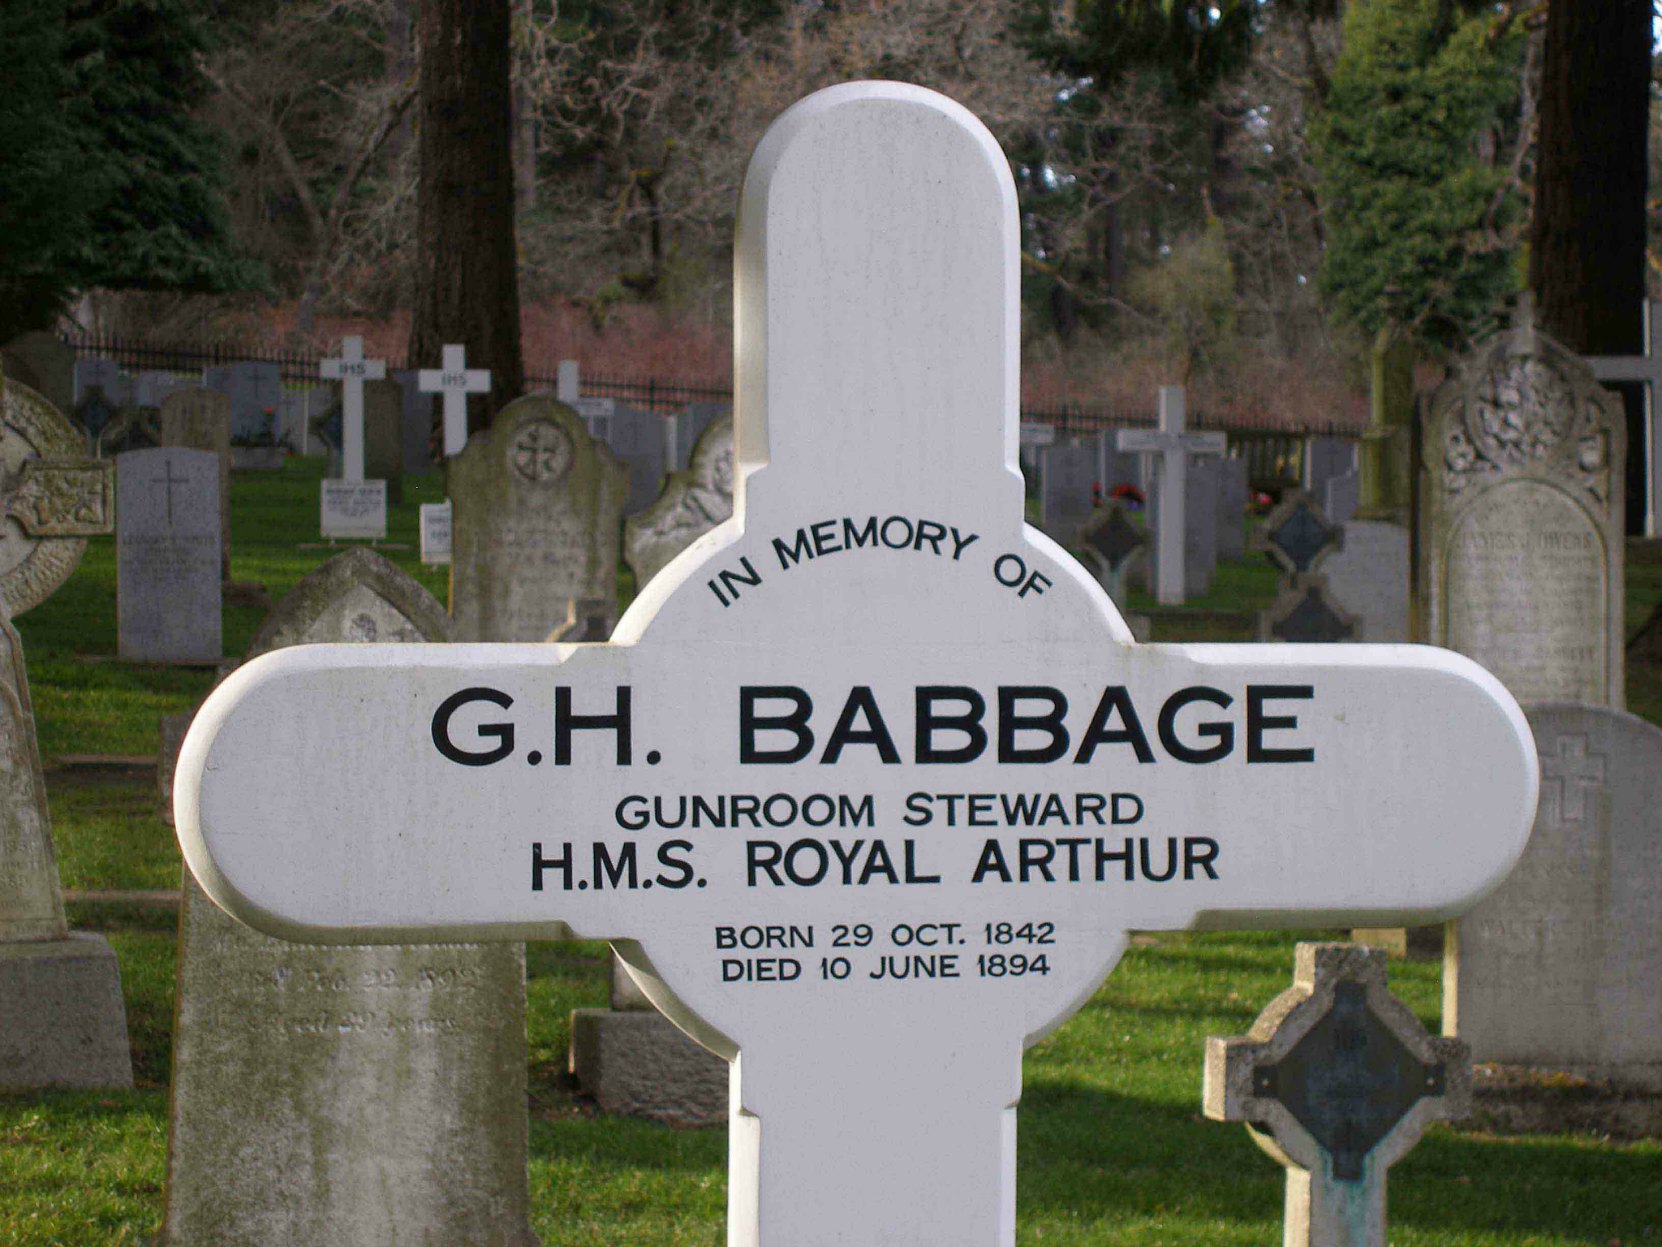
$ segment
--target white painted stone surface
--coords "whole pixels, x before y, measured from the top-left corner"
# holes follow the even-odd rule
[[[985,1247],[1014,1241],[1014,1132],[1022,1047],[1069,1017],[1116,962],[1132,929],[1423,921],[1460,910],[1501,879],[1522,847],[1534,805],[1534,756],[1523,715],[1496,682],[1468,659],[1421,647],[1140,646],[1087,571],[1023,519],[1018,439],[1018,221],[1009,168],[992,135],[942,96],[896,83],[858,83],[817,93],[785,113],[755,151],[738,219],[737,508],[640,593],[607,645],[303,646],[254,660],[223,683],[196,718],[179,763],[175,814],[189,867],[217,902],[273,935],[327,941],[609,936],[656,1005],[712,1050],[735,1058],[728,1241],[796,1247],[875,1242]]]
[[[386,484],[384,480],[367,481],[363,480],[327,479],[320,482],[320,528],[324,539],[360,539],[383,540],[386,535]]]
[[[468,442],[467,395],[475,393],[489,393],[492,377],[488,370],[466,368],[465,345],[448,344],[443,347],[441,369],[423,369],[418,372],[418,387],[424,393],[440,393],[443,405],[443,454],[447,458],[460,454]]]
[[[362,337],[354,335],[342,338],[341,356],[321,361],[320,369],[323,379],[339,381],[341,386],[343,422],[342,479],[353,483],[365,480],[364,383],[369,380],[380,380],[386,377],[386,361],[364,358]]]
[[[441,565],[449,564],[451,560],[452,534],[452,505],[447,501],[440,503],[421,504],[419,508],[420,544],[420,559],[424,564]]]

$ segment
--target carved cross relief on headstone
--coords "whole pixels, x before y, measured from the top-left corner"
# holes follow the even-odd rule
[[[1432,1121],[1465,1117],[1471,1108],[1471,1053],[1462,1041],[1429,1036],[1412,1012],[1386,990],[1386,952],[1354,945],[1305,943],[1297,946],[1294,985],[1264,1009],[1247,1036],[1207,1040],[1204,1110],[1213,1119],[1246,1122],[1255,1142],[1288,1169],[1284,1247],[1386,1247],[1386,1172],[1414,1146]]]
[[[610,937],[651,1000],[700,1042],[735,1061],[729,1241],[798,1247],[851,1242],[986,1247],[1014,1241],[1015,1120],[1022,1047],[1066,1020],[1115,964],[1132,929],[1425,921],[1462,909],[1502,878],[1526,840],[1537,781],[1528,725],[1505,691],[1471,661],[1424,647],[1138,645],[1094,578],[1024,521],[1017,459],[1019,231],[1010,167],[986,128],[945,97],[898,83],[856,83],[817,93],[786,112],[757,147],[742,195],[737,263],[739,339],[735,515],[644,588],[607,643],[292,647],[250,662],[221,685],[195,720],[178,765],[175,815],[188,864],[212,897],[242,920],[284,938],[335,942]]]

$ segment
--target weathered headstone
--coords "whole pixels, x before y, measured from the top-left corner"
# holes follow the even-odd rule
[[[364,480],[324,479],[320,484],[320,533],[326,540],[353,539],[384,540],[387,532],[387,486],[384,480]]]
[[[186,874],[181,924],[166,1209],[159,1243],[171,1247],[334,1247],[340,1244],[467,1244],[479,1247],[535,1247],[528,1223],[523,949],[518,944],[339,947],[301,946],[260,934],[221,913]],[[444,641],[449,622],[433,597],[380,556],[362,549],[338,556],[302,581],[263,624],[249,653],[323,643]],[[332,836],[352,836],[352,824],[323,815]]]
[[[1247,514],[1250,495],[1249,464],[1244,457],[1228,457],[1217,460],[1218,477],[1216,515],[1217,520],[1216,555],[1219,561],[1240,561],[1246,553]]]
[[[1265,1008],[1245,1037],[1207,1039],[1203,1109],[1214,1120],[1246,1122],[1253,1141],[1287,1169],[1283,1247],[1386,1247],[1386,1190],[1388,1169],[1410,1151],[1433,1121],[1464,1118],[1471,1107],[1471,1054],[1464,1042],[1429,1036],[1410,1009],[1387,991],[1385,953],[1355,945],[1302,943],[1296,949],[1294,985]]]
[[[419,556],[422,563],[433,565],[447,565],[451,562],[452,544],[452,508],[448,500],[441,503],[422,503],[419,508]]]
[[[1062,1022],[1118,959],[1131,930],[1406,919],[1455,913],[1506,872],[1527,837],[1534,773],[1526,724],[1508,694],[1468,659],[1417,647],[1135,647],[1116,609],[1085,570],[1025,526],[1016,454],[1020,224],[1010,166],[989,132],[945,97],[897,83],[855,83],[819,93],[790,110],[759,143],[743,192],[736,270],[740,341],[735,521],[664,572],[623,618],[610,644],[299,648],[265,655],[214,693],[186,739],[176,789],[180,843],[194,873],[229,911],[269,929],[322,942],[573,934],[611,939],[651,1001],[713,1051],[738,1059],[731,1099],[730,1231],[733,1242],[991,1247],[1014,1239],[1015,1119],[1023,1044]],[[1016,810],[1022,795],[1064,806],[1075,837]],[[516,432],[556,405],[534,398],[495,427]],[[488,448],[510,463],[513,435]]]
[[[110,531],[113,492],[108,465],[80,459],[80,438],[53,404],[18,381],[0,380],[4,422],[0,437],[0,489],[6,517],[0,527],[0,794],[0,1001],[0,1087],[124,1087],[133,1083],[116,955],[102,936],[69,932],[65,922],[22,643],[9,618],[49,597],[78,564],[88,535]]]
[[[223,655],[221,606],[222,566],[218,457],[209,451],[176,448],[129,451],[117,457],[118,652],[123,659],[142,662],[219,661]]]
[[[269,445],[275,441],[277,412],[282,398],[281,370],[278,364],[260,361],[205,367],[203,377],[204,388],[226,394],[230,400],[231,437],[233,441],[249,445]]]
[[[403,501],[403,483],[404,469],[402,440],[403,396],[400,387],[392,380],[369,381],[364,387],[364,470],[369,480],[385,481],[388,501],[395,504]]]
[[[163,400],[160,417],[161,446],[210,451],[218,458],[218,493],[220,516],[222,579],[230,580],[229,564],[231,544],[230,506],[230,436],[230,399],[225,395],[214,390],[194,389],[170,394]]]
[[[1283,572],[1277,599],[1258,617],[1258,639],[1265,642],[1328,643],[1356,640],[1357,621],[1329,593],[1325,575],[1315,571],[1344,546],[1345,529],[1329,522],[1324,512],[1304,490],[1289,490],[1253,534],[1252,547],[1264,551]]]
[[[615,602],[621,519],[628,484],[625,471],[606,448],[591,437],[581,419],[567,407],[545,396],[531,395],[512,403],[449,464],[449,489],[453,508],[451,610],[457,640],[542,641],[565,623],[573,599]]]
[[[1444,1029],[1470,1043],[1475,1060],[1555,1068],[1662,1090],[1662,730],[1632,715],[1592,705],[1557,704],[1526,707],[1539,751],[1541,784],[1534,828],[1523,857],[1497,890],[1453,924],[1445,951]]]
[[[1039,476],[1039,527],[1065,549],[1072,550],[1077,546],[1080,528],[1092,517],[1098,485],[1099,456],[1095,442],[1081,439],[1067,439],[1038,447],[1036,457]]]
[[[464,345],[448,344],[442,348],[442,366],[438,369],[423,369],[418,371],[418,388],[422,393],[442,395],[443,411],[443,454],[447,459],[461,454],[468,442],[467,395],[477,393],[489,393],[492,377],[488,370],[466,368]]]
[[[75,398],[74,370],[76,357],[74,349],[55,334],[38,331],[23,334],[0,347],[0,365],[4,366],[7,375],[14,375],[45,398],[66,415],[73,409]]]
[[[671,474],[658,500],[646,511],[626,518],[624,529],[624,557],[635,576],[637,594],[673,559],[705,533],[731,517],[733,506],[734,474],[733,424],[730,417],[708,424],[692,454],[689,469]]]
[[[1189,496],[1187,480],[1190,457],[1203,455],[1222,456],[1227,448],[1226,436],[1220,432],[1203,433],[1186,430],[1185,399],[1183,387],[1160,387],[1158,428],[1118,430],[1115,444],[1119,450],[1150,455],[1156,460],[1151,495],[1158,493],[1159,499],[1151,509],[1155,539],[1154,555],[1156,600],[1165,605],[1181,605],[1189,590],[1184,558],[1189,537],[1184,516]]]
[[[132,399],[132,379],[114,359],[89,357],[76,360],[73,370],[74,395],[73,408],[77,410],[93,389],[101,390],[106,401],[116,410],[124,406]]]
[[[1596,383],[1590,370],[1551,339],[1530,328],[1498,335],[1461,364],[1455,376],[1434,392],[1424,416],[1421,539],[1421,597],[1426,614],[1425,640],[1467,654],[1493,673],[1521,702],[1576,701],[1621,707],[1623,698],[1624,537],[1622,500],[1625,428],[1620,401]]]

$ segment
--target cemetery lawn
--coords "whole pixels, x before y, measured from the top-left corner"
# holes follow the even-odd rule
[[[188,709],[212,684],[211,672],[116,663],[114,542],[99,538],[64,589],[21,619],[60,865],[72,926],[106,933],[119,956],[138,1086],[133,1092],[0,1094],[0,1243],[10,1247],[137,1247],[158,1229],[163,1207],[176,919],[167,895],[178,888],[180,865],[171,830],[157,816],[154,774],[135,764],[86,770],[65,755],[154,755],[158,714]],[[1204,1037],[1245,1032],[1259,1010],[1290,983],[1294,940],[1340,936],[1333,932],[1142,936],[1084,1011],[1027,1053],[1019,1130],[1018,1241],[1096,1247],[1278,1243],[1283,1173],[1236,1125],[1205,1121],[1199,1108]],[[607,949],[594,943],[537,943],[528,950],[533,1225],[549,1247],[722,1243],[726,1180],[724,1130],[684,1131],[596,1116],[565,1079],[570,1010],[606,1003]],[[1398,1247],[1662,1244],[1662,1141],[1616,1142],[1580,1133],[1504,1138],[1440,1126],[1391,1173],[1391,1239]],[[281,473],[233,476],[233,577],[262,583],[275,601],[332,552],[300,547],[316,541],[319,463],[292,459]],[[1275,574],[1259,556],[1222,568],[1210,596],[1176,612],[1134,595],[1130,609],[1152,615],[1155,639],[1250,640],[1252,615],[1275,596]],[[438,476],[406,479],[404,501],[389,508],[390,557],[444,600],[446,569],[421,569],[416,556],[416,504],[443,496]],[[1628,544],[1629,634],[1662,598],[1662,543]],[[1392,962],[1392,986],[1434,1030],[1440,1009],[1439,966],[1428,961]],[[1629,671],[1629,707],[1662,724],[1662,672]],[[263,616],[259,606],[226,606],[226,653],[240,654]],[[931,1158],[917,1157],[918,1181],[929,1181]]]

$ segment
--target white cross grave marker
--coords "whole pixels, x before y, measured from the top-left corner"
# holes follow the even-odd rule
[[[728,1242],[763,1247],[1006,1247],[1014,1237],[1015,1127],[1022,1049],[1074,1013],[1121,956],[1129,930],[1422,923],[1462,910],[1503,878],[1527,841],[1537,786],[1527,721],[1500,684],[1469,659],[1423,646],[1138,645],[1093,577],[1024,519],[1018,441],[1019,272],[1016,191],[998,143],[970,113],[938,94],[896,83],[855,83],[819,92],[784,113],[755,150],[738,215],[737,508],[647,584],[607,643],[293,646],[248,662],[218,687],[195,719],[178,764],[175,817],[187,863],[212,897],[240,920],[287,939],[360,942],[607,937],[668,1017],[735,1063]]]
[[[364,358],[362,336],[347,336],[342,339],[340,357],[321,361],[320,371],[323,379],[340,381],[342,388],[342,479],[351,482],[364,481],[364,381],[385,379],[385,361]]]
[[[1155,455],[1159,497],[1156,521],[1157,602],[1166,605],[1181,605],[1185,596],[1185,495],[1188,457],[1192,455],[1223,455],[1227,449],[1225,433],[1189,431],[1185,429],[1185,392],[1182,386],[1164,386],[1159,389],[1158,429],[1119,429],[1115,440],[1119,451]]]
[[[487,370],[466,368],[464,345],[446,344],[442,352],[442,366],[439,370],[423,369],[418,372],[418,389],[425,393],[441,393],[443,397],[443,454],[447,458],[460,454],[468,440],[467,415],[467,395],[473,393],[487,393],[491,385],[491,373]]]
[[[1646,352],[1638,356],[1589,356],[1584,358],[1598,380],[1605,383],[1636,382],[1645,383],[1645,413],[1642,452],[1648,469],[1645,484],[1643,532],[1647,536],[1658,536],[1658,499],[1662,492],[1662,463],[1658,459],[1659,440],[1657,424],[1662,412],[1662,341],[1662,319],[1656,302],[1647,300],[1644,305]]]

